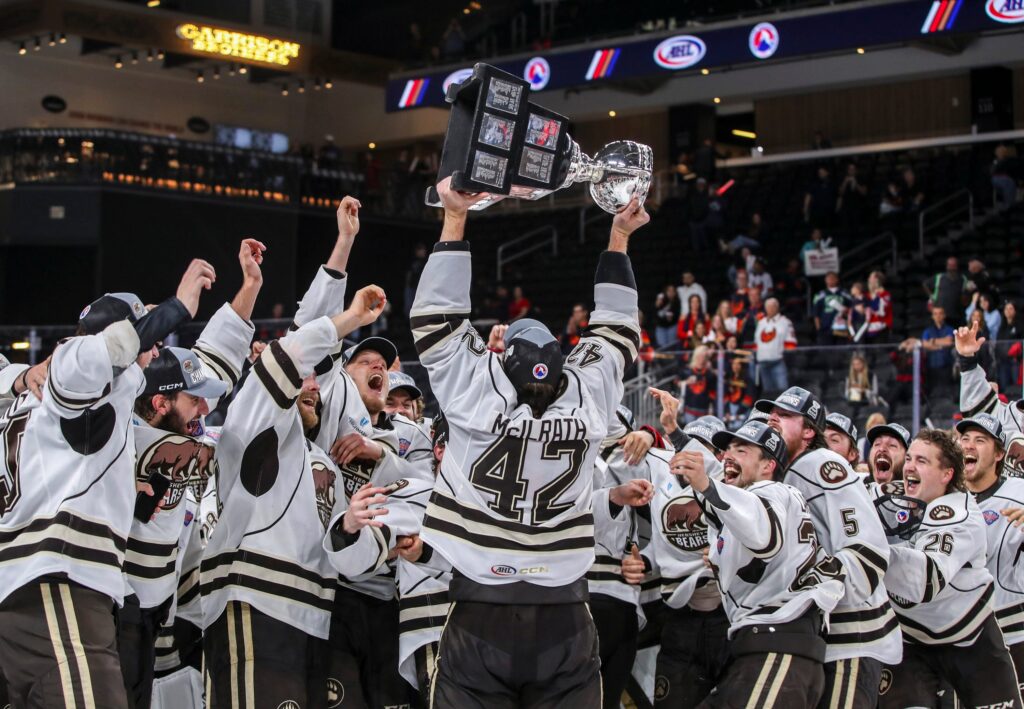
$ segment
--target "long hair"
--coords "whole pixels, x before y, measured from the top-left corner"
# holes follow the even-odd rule
[[[855,354],[851,357],[848,375],[848,385],[853,388],[866,389],[870,389],[870,375],[869,366],[865,358],[859,354]],[[864,364],[863,369],[858,373],[854,368],[854,362],[859,360]]]

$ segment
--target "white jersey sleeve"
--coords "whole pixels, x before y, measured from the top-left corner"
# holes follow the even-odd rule
[[[23,364],[12,364],[2,355],[0,355],[0,401],[13,398],[16,396],[13,388],[16,381],[30,366]]]
[[[47,377],[46,394],[43,398],[43,406],[62,416],[74,416],[94,406],[110,392],[114,378],[121,372],[132,372],[138,381],[138,388],[141,389],[144,379],[139,368],[133,363],[137,356],[139,344],[138,336],[128,321],[122,321],[111,325],[98,335],[74,337],[59,345],[53,354]]]
[[[243,364],[250,353],[250,348],[255,329],[252,323],[241,318],[228,303],[224,303],[217,311],[204,328],[192,349],[202,362],[207,376],[224,381],[230,391],[237,385]],[[211,404],[211,409],[216,407]]]
[[[985,370],[978,364],[976,357],[960,357],[961,372],[960,381],[960,409],[963,413],[964,418],[969,418],[981,413],[989,413],[997,418],[1006,431],[1024,431],[1024,413],[1016,406],[1021,402],[1015,402],[1009,406],[1000,400],[997,392],[987,378]]]
[[[292,329],[296,329],[319,317],[332,316],[342,311],[344,307],[344,301],[347,288],[347,274],[329,268],[321,265],[306,292],[300,301],[293,322]]]

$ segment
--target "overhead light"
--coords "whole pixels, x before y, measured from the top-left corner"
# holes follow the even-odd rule
[[[368,147],[370,150],[374,150],[377,147],[375,142],[369,142]]]
[[[613,118],[616,117],[617,114],[615,110],[609,110],[608,112],[608,116]]]
[[[213,74],[214,81],[215,80],[219,80],[220,76],[220,72],[219,67],[214,67]]]
[[[66,34],[62,32],[59,36],[59,40],[58,40],[60,44],[65,44],[67,43],[67,39]]]
[[[137,51],[132,51],[132,57],[131,62],[133,65],[138,63],[139,60]]]
[[[57,42],[56,36],[54,33],[50,33],[49,37],[48,46],[52,47],[56,46]]]
[[[11,343],[11,348],[18,351],[30,349],[30,341],[16,341]]]
[[[18,51],[19,55],[25,55],[27,52],[27,50],[24,42],[21,42],[19,46],[19,50]]]
[[[235,69],[235,65],[233,64],[229,64],[228,71],[229,76],[235,76],[236,71]]]
[[[479,10],[483,7],[482,6],[479,2],[474,1],[469,3],[470,8],[474,10]]]
[[[150,50],[147,50],[147,62],[152,62],[154,59],[154,54],[152,49],[148,49]]]
[[[736,136],[753,140],[757,138],[756,133],[750,131],[738,129],[734,129],[730,132]]]
[[[165,58],[165,54],[164,50],[160,49],[157,52],[156,58],[159,60],[163,60]]]
[[[196,79],[198,83],[204,83],[205,79],[203,71],[199,71],[197,75]]]
[[[298,83],[298,89],[297,89],[300,94],[305,92],[305,87],[304,82],[305,81],[301,80]]]
[[[114,58],[116,59],[115,60],[114,65],[116,69],[120,69],[123,67],[123,63],[120,55],[119,55]]]
[[[281,91],[281,95],[285,97],[289,95],[287,84],[283,84],[282,87]]]
[[[316,77],[314,83],[314,91],[319,91],[321,87],[320,81],[319,77]]]
[[[720,104],[721,102],[721,98],[719,97],[715,97],[714,96],[713,101],[716,104]]]
[[[706,76],[710,74],[710,70],[706,68],[702,68],[701,70],[701,74]]]
[[[38,51],[41,49],[41,45],[39,37],[35,37],[34,40],[34,48],[33,46],[34,51]]]
[[[246,74],[248,70],[246,66],[244,65],[240,65],[239,70],[239,74],[244,75]]]
[[[148,0],[147,3],[147,7],[152,8],[154,8],[160,6],[161,2],[161,0]]]
[[[856,53],[860,55],[861,55],[865,54],[865,50],[863,47],[859,47],[856,49]]]
[[[761,146],[757,146],[756,150],[760,153],[763,153],[764,151],[763,147]]]
[[[470,14],[471,10],[468,8],[464,8],[463,10],[463,14],[468,15]]]
[[[333,84],[330,78],[325,79],[325,85],[324,83],[325,88],[329,90],[333,88]]]

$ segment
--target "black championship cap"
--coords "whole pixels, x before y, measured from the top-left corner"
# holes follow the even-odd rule
[[[788,453],[784,442],[778,432],[761,422],[753,421],[745,424],[734,433],[729,431],[720,431],[713,436],[712,442],[715,447],[724,451],[733,441],[742,441],[758,446],[777,462],[776,474],[781,475],[788,463]]]
[[[996,439],[1000,447],[1004,446],[1003,435],[1003,430],[1002,426],[996,418],[989,414],[981,413],[973,417],[962,420],[956,424],[955,429],[958,433],[963,433],[969,430],[975,429],[980,430],[985,433]]]
[[[869,445],[873,445],[875,439],[882,435],[888,435],[900,441],[905,449],[909,448],[911,437],[910,432],[903,426],[897,423],[875,425],[867,431],[866,435]]]
[[[144,395],[169,394],[184,392],[193,396],[209,399],[219,398],[227,392],[228,385],[221,380],[208,378],[199,359],[191,350],[177,347],[164,347],[159,350],[159,356],[152,361],[145,371],[145,382]]]
[[[858,440],[858,429],[850,418],[840,413],[831,413],[827,415],[825,424],[826,428],[831,428],[840,432],[847,436],[856,444]]]
[[[388,391],[393,392],[400,389],[405,389],[414,400],[422,397],[422,393],[411,376],[402,372],[390,371],[388,375],[389,386]]]
[[[801,387],[794,386],[787,389],[774,400],[759,399],[754,405],[757,410],[770,414],[775,407],[805,417],[817,431],[824,432],[826,413],[825,408],[818,398],[809,391]]]
[[[86,334],[92,335],[100,333],[111,324],[127,319],[134,322],[146,315],[147,311],[144,304],[134,293],[108,293],[95,300],[84,308],[79,315],[78,323],[84,330]]]
[[[380,337],[372,336],[362,340],[358,343],[345,351],[343,357],[346,364],[362,351],[369,350],[379,353],[384,359],[387,367],[390,368],[398,357],[397,348],[390,340]]]
[[[718,433],[726,430],[725,424],[715,416],[707,415],[698,418],[685,426],[683,430],[684,434],[697,439],[701,442],[710,447],[715,447],[713,441],[714,436]]]
[[[557,389],[562,375],[563,357],[559,343],[545,326],[537,320],[524,318],[510,325],[504,336],[505,352],[503,360],[503,368],[513,386],[519,392],[524,385],[534,383],[550,383]]]

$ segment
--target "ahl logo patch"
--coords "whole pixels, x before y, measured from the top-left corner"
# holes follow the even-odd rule
[[[498,576],[511,576],[517,573],[515,568],[510,566],[502,565],[496,565],[491,567],[491,573]]]
[[[836,461],[827,461],[821,467],[819,473],[823,480],[830,483],[839,483],[846,479],[848,475],[846,468],[840,463]]]
[[[545,379],[548,375],[548,367],[542,363],[539,363],[534,366],[533,371],[533,375],[535,379],[541,380]]]
[[[991,525],[995,523],[999,518],[999,513],[995,511],[991,510],[983,510],[983,517],[987,525]]]
[[[91,310],[91,304],[86,306],[85,307],[81,312],[79,318],[79,319],[83,319],[88,315]]]
[[[717,539],[716,547],[719,554],[721,554],[725,544],[724,536],[723,538],[720,534]]]
[[[929,514],[930,519],[937,521],[942,521],[950,519],[954,517],[956,513],[952,508],[946,505],[937,505]]]

